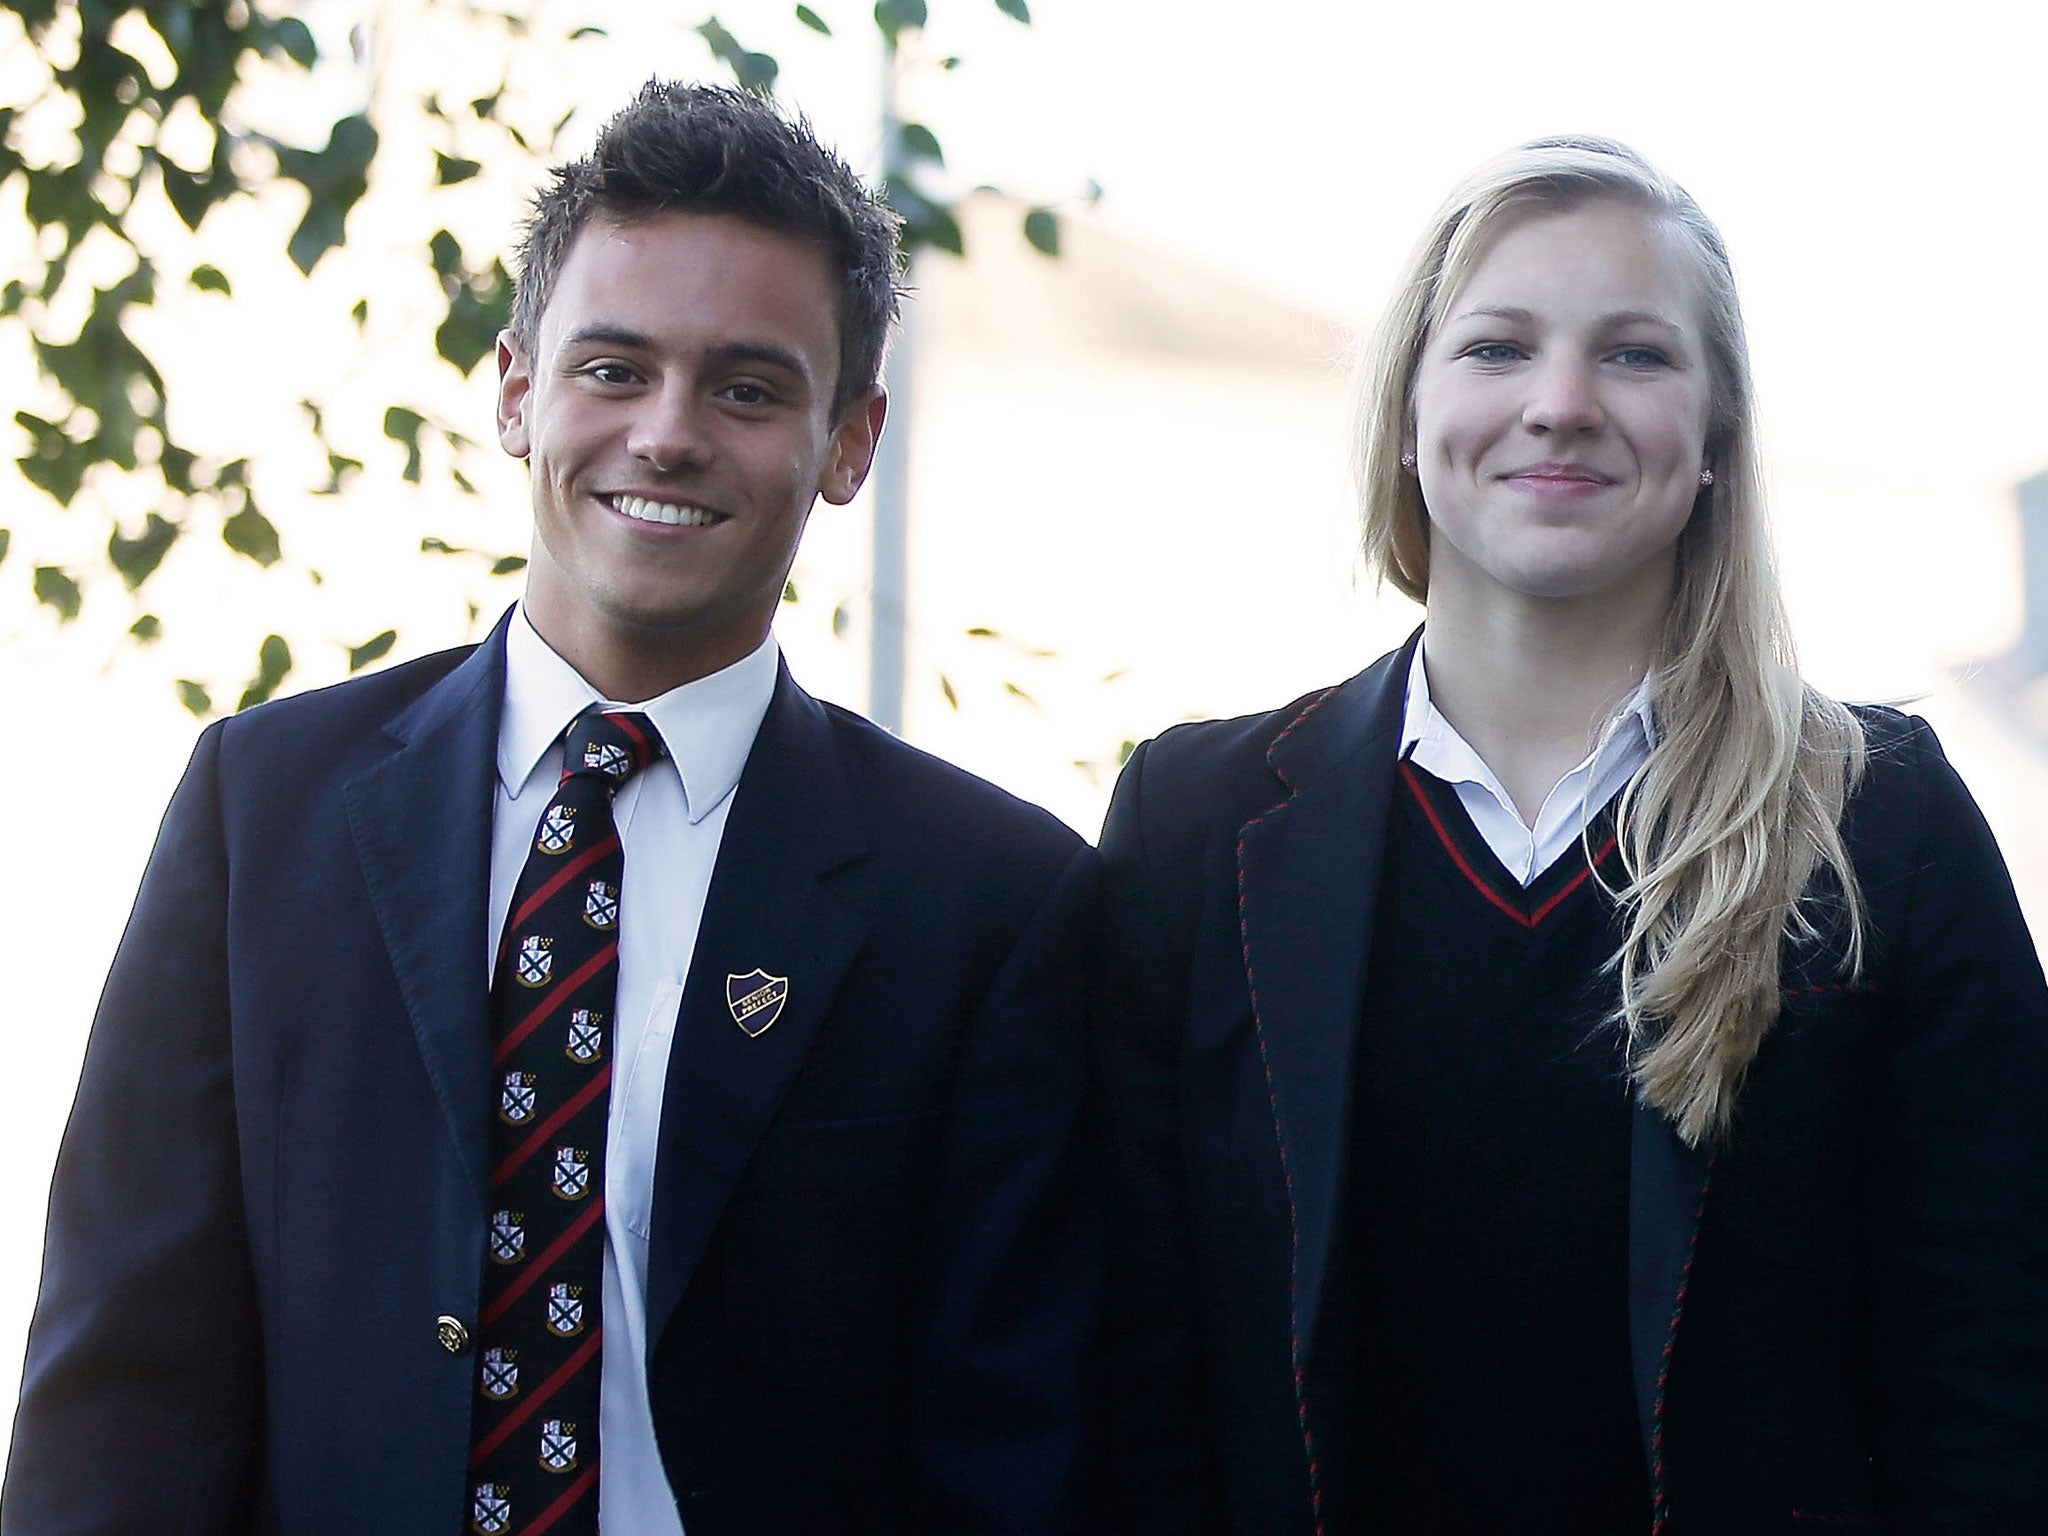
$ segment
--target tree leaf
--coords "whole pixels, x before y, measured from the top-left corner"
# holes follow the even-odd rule
[[[837,638],[843,638],[846,633],[850,623],[850,615],[844,604],[835,606],[831,618],[831,626],[833,635]]]
[[[33,578],[34,595],[39,602],[56,609],[62,622],[68,622],[76,618],[80,610],[82,595],[78,584],[65,572],[58,567],[44,566],[36,568]]]
[[[147,516],[144,530],[133,538],[125,537],[118,528],[111,534],[108,545],[109,558],[130,592],[135,591],[156,570],[181,531],[180,527],[152,511]]]
[[[280,51],[302,68],[310,70],[318,63],[319,53],[315,38],[305,22],[296,17],[284,17],[275,22],[271,27],[268,51]]]
[[[128,634],[140,644],[148,644],[158,641],[162,635],[162,625],[160,620],[155,614],[143,614],[129,627]]]
[[[469,553],[467,549],[450,543],[436,536],[425,536],[420,543],[420,549],[422,553],[442,555],[457,555]]]
[[[1061,255],[1061,229],[1059,217],[1052,209],[1036,206],[1026,214],[1023,221],[1023,235],[1032,247],[1047,257],[1056,258]]]
[[[274,525],[251,503],[245,502],[243,509],[227,519],[222,528],[222,538],[229,548],[266,568],[277,563],[281,556],[279,537]]]
[[[1027,0],[995,0],[998,9],[1004,14],[1025,25],[1029,25],[1032,20]]]
[[[799,601],[798,591],[793,581],[786,579],[782,598],[782,602],[795,604]]]
[[[939,681],[943,697],[950,708],[956,711],[960,708],[959,699],[953,684],[947,676],[940,674]]]
[[[381,659],[391,651],[397,640],[396,629],[387,629],[360,645],[348,647],[349,669],[351,675]]]
[[[405,446],[407,450],[407,459],[402,475],[409,483],[418,484],[422,477],[422,458],[419,438],[425,420],[418,412],[406,407],[394,405],[386,409],[383,424],[383,432],[386,437]]]
[[[964,632],[967,637],[981,639],[988,639],[999,638],[998,631],[986,626],[974,626],[969,628]]]
[[[220,269],[210,264],[202,264],[192,269],[188,279],[189,285],[198,290],[214,292],[232,296],[232,289],[228,278]]]
[[[175,684],[177,694],[182,705],[193,715],[203,717],[212,711],[212,702],[208,691],[201,683],[188,679],[179,679]]]
[[[1006,681],[1004,685],[1006,693],[1021,700],[1032,708],[1037,709],[1041,707],[1035,699],[1019,685],[1013,681]]]
[[[458,184],[476,177],[482,170],[482,163],[473,159],[448,155],[436,149],[436,183],[445,186]]]
[[[923,124],[910,122],[901,125],[899,129],[899,142],[901,150],[906,160],[924,160],[943,167],[944,161],[942,148],[935,134]]]
[[[832,35],[831,28],[819,14],[806,5],[798,4],[795,8],[795,15],[799,22],[820,34],[828,37]]]
[[[291,671],[293,664],[290,648],[282,636],[272,634],[265,637],[259,648],[257,672],[247,685],[236,707],[238,712],[262,703],[273,697],[278,686]]]
[[[11,542],[11,530],[0,528],[0,561],[4,561]]]
[[[489,572],[494,576],[502,576],[512,574],[525,569],[529,563],[528,557],[519,555],[509,555],[500,557],[493,562]]]

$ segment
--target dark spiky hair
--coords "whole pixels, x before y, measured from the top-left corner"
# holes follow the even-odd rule
[[[806,120],[786,118],[764,99],[743,91],[650,79],[632,103],[607,122],[590,154],[559,167],[534,201],[521,237],[511,330],[530,357],[537,343],[540,321],[569,250],[593,217],[626,224],[671,212],[731,215],[770,230],[816,242],[825,250],[838,296],[839,372],[831,401],[834,420],[876,384],[900,295],[899,220],[837,155],[819,142]]]

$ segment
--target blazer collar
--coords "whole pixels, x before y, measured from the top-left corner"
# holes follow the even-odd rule
[[[704,1253],[717,1220],[825,1018],[845,972],[866,937],[867,920],[833,894],[829,877],[866,853],[866,814],[826,709],[795,686],[785,667],[741,777],[724,832],[682,1001],[666,1080],[654,1187],[647,1301],[647,1346],[650,1358]],[[782,988],[781,1002],[741,1019],[735,1000],[769,984]]]
[[[1401,724],[1405,679],[1416,636],[1406,646],[1306,706],[1276,737],[1265,754],[1285,796],[1240,828],[1238,840],[1239,936],[1292,1203],[1294,1347],[1298,1366],[1316,1349],[1349,1138],[1352,1067]]]
[[[497,734],[504,695],[504,619],[485,642],[384,727],[396,750],[344,786],[345,801],[364,878],[422,1056],[481,1211],[488,1201],[491,1037],[486,974],[489,874]]]

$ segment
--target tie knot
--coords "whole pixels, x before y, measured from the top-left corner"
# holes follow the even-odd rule
[[[599,776],[615,787],[663,755],[662,741],[649,718],[639,712],[607,712],[594,706],[579,714],[569,725],[565,739],[564,779],[574,776]]]

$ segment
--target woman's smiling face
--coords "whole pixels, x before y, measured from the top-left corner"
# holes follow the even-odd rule
[[[1671,590],[1678,540],[1701,488],[1711,406],[1709,373],[1692,251],[1681,232],[1627,202],[1601,198],[1567,210],[1538,210],[1508,225],[1483,252],[1424,346],[1412,387],[1412,448],[1431,527],[1429,602],[1495,602],[1505,599],[1623,598]]]

